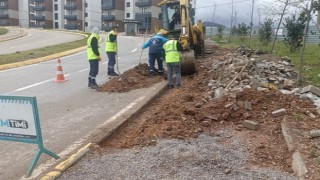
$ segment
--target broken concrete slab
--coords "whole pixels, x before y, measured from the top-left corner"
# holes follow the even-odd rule
[[[256,130],[258,127],[258,123],[250,120],[246,120],[244,121],[243,122],[243,126],[247,128],[252,130]]]
[[[303,177],[308,171],[302,157],[301,153],[298,151],[296,151],[295,153],[294,151],[292,163],[292,168],[295,173],[299,178],[303,178]]]
[[[320,130],[313,130],[309,132],[311,133],[310,134],[311,138],[315,138],[320,137]]]
[[[309,86],[304,87],[301,92],[301,93],[305,93],[310,92],[318,96],[320,96],[320,89],[312,85],[307,85]]]
[[[286,109],[282,108],[284,109],[280,109],[272,112],[273,117],[277,117],[282,116],[286,114],[287,114],[287,113]]]

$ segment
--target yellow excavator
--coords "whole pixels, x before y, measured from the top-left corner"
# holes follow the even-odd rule
[[[191,4],[191,0],[163,0],[158,4],[161,9],[161,13],[159,14],[159,18],[161,21],[161,27],[157,26],[155,28],[155,33],[164,29],[167,32],[163,33],[167,36],[172,35],[177,39],[178,39],[182,46],[184,50],[181,54],[181,71],[182,75],[188,75],[196,73],[195,62],[195,56],[204,56],[204,33],[202,21],[198,21],[195,25],[194,20],[195,11]]]

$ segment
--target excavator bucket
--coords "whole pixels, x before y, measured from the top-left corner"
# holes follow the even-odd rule
[[[184,51],[182,52],[180,57],[181,67],[181,75],[190,75],[196,73],[195,60],[194,51],[192,50],[190,51]]]

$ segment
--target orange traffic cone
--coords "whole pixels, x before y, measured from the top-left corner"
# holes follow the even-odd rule
[[[54,81],[59,83],[67,81],[64,77],[63,71],[62,68],[60,59],[58,59],[57,67],[57,71],[56,78]]]

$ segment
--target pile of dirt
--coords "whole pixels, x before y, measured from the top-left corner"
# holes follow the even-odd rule
[[[111,79],[106,83],[100,87],[97,91],[102,92],[118,92],[122,93],[130,91],[136,89],[148,87],[156,83],[163,81],[165,79],[161,76],[156,76],[152,78],[149,77],[149,69],[148,64],[144,63],[138,65],[133,68],[126,71],[120,76]]]
[[[298,96],[282,94],[280,91],[264,89],[259,91],[253,88],[245,88],[239,92],[226,94],[217,98],[212,94],[216,93],[208,85],[211,79],[220,78],[216,73],[212,71],[210,64],[218,63],[219,60],[223,59],[234,50],[221,49],[217,46],[213,46],[207,49],[207,57],[198,59],[197,63],[198,74],[182,78],[182,88],[178,89],[170,89],[159,98],[155,99],[143,112],[129,122],[100,145],[108,150],[113,148],[117,149],[137,147],[149,145],[154,145],[158,139],[168,139],[172,138],[185,139],[195,138],[204,133],[210,135],[216,136],[220,129],[227,128],[231,130],[233,135],[241,139],[250,154],[249,166],[273,168],[288,172],[292,172],[291,168],[292,154],[288,149],[286,143],[282,134],[281,123],[285,117],[290,128],[294,129],[295,144],[302,153],[308,169],[308,173],[305,179],[316,179],[320,177],[320,152],[316,145],[319,144],[319,139],[311,139],[305,133],[314,129],[320,129],[320,120],[309,117],[307,112],[317,114],[315,107],[310,100],[301,100]],[[243,125],[243,120],[250,120],[259,123],[258,130],[253,130],[247,129]],[[271,112],[284,108],[288,111],[285,116],[274,117]]]

